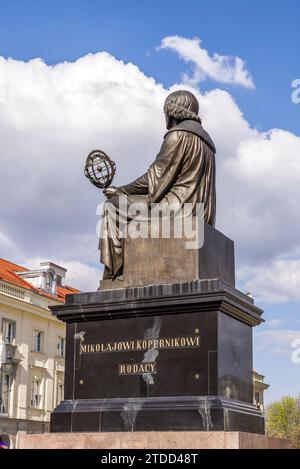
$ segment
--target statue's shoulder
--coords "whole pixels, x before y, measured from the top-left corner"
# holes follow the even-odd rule
[[[172,128],[165,134],[164,138],[170,138],[173,134],[175,139],[179,138],[183,133],[189,133],[195,135],[199,137],[206,142],[209,147],[216,153],[216,148],[213,141],[210,136],[205,130],[202,126],[200,122],[193,120],[185,120],[173,128]]]

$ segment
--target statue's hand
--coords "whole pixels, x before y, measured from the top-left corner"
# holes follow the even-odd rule
[[[104,195],[108,198],[110,198],[122,194],[122,192],[119,188],[112,186],[103,190]]]

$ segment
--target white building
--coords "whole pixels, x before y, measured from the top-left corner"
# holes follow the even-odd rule
[[[50,262],[43,262],[38,270],[29,270],[0,258],[0,435],[7,433],[14,435],[17,431],[42,432],[48,429],[50,414],[54,407],[62,400],[64,392],[64,361],[65,339],[65,325],[52,316],[48,307],[63,302],[66,294],[79,291],[65,285],[65,279],[66,269]]]
[[[264,391],[269,388],[269,384],[265,383],[264,380],[265,376],[261,374],[254,370],[253,371],[253,400],[255,405],[263,412],[264,412]]]

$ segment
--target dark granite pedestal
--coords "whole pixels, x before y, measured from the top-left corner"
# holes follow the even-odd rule
[[[67,331],[65,386],[65,400],[52,412],[50,432],[168,431],[172,430],[191,431],[243,431],[260,434],[264,432],[264,420],[260,411],[253,405],[252,362],[252,327],[260,324],[262,311],[253,304],[253,300],[218,278],[184,283],[109,290],[67,296],[66,305],[51,307],[53,314],[66,323]]]

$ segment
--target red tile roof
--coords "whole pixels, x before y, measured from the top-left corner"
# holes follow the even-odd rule
[[[0,258],[0,279],[6,282],[17,286],[34,292],[41,295],[52,299],[57,301],[64,302],[65,300],[65,296],[70,293],[79,293],[79,290],[69,286],[65,285],[66,286],[57,287],[57,296],[53,295],[35,287],[30,283],[18,275],[17,272],[25,272],[30,270],[24,267],[13,263],[7,260]]]

